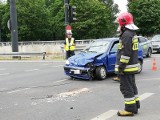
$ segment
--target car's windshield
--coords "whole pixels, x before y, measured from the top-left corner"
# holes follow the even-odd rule
[[[83,51],[89,52],[102,53],[103,53],[108,49],[109,45],[110,42],[108,41],[100,41],[96,40],[98,41],[94,41],[88,46],[90,47],[88,47]]]
[[[155,35],[152,39],[152,41],[160,41],[160,35]]]

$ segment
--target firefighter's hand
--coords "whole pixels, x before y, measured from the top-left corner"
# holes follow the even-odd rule
[[[124,74],[121,70],[120,72],[119,70],[118,75],[124,75]]]
[[[124,73],[122,68],[118,68],[118,73],[119,75],[123,75]]]

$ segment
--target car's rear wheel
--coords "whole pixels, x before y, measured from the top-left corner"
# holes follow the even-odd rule
[[[139,65],[140,64],[139,68],[138,73],[142,73],[141,72],[143,68],[143,65],[141,60],[138,60]]]
[[[149,57],[151,57],[152,53],[152,52],[151,48],[149,48],[146,56]]]
[[[107,74],[106,70],[104,66],[100,66],[96,68],[96,77],[101,80],[104,80],[106,78]]]

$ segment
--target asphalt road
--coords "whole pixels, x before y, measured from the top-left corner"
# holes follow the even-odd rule
[[[119,87],[119,83],[112,80],[115,75],[109,75],[106,79],[102,81],[96,80],[92,81],[80,80],[72,80],[68,77],[64,75],[63,69],[64,61],[4,61],[0,61],[0,120],[160,120],[160,115],[159,117],[160,109],[160,69],[160,54],[153,54],[151,58],[144,58],[144,65],[142,73],[136,75],[136,80],[139,91],[141,102],[141,108],[138,115],[136,115],[133,117],[119,117],[116,115],[117,111],[124,108],[123,98],[120,92]],[[157,59],[156,60],[156,67],[159,68],[158,70],[154,71],[151,70],[153,63],[153,58]]]

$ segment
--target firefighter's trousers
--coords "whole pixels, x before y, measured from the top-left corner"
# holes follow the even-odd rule
[[[140,108],[140,104],[138,96],[138,92],[137,87],[135,81],[135,75],[133,74],[126,74],[122,75],[119,75],[120,81],[120,90],[124,97],[125,109],[126,111],[131,112],[138,112],[136,111]]]

